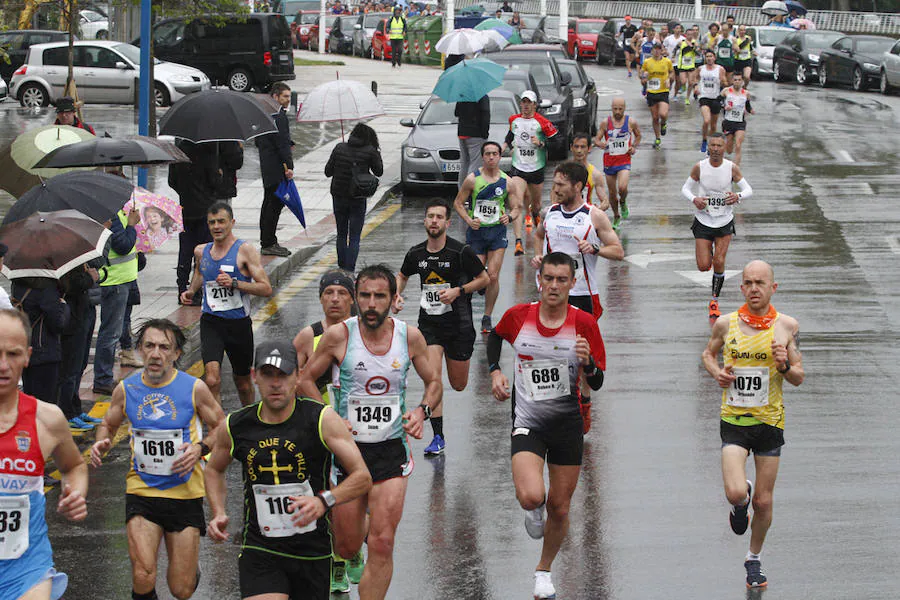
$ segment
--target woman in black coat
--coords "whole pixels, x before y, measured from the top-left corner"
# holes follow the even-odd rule
[[[346,143],[339,143],[334,149],[325,167],[325,175],[332,178],[331,189],[337,232],[337,239],[336,243],[339,268],[354,273],[359,250],[361,233],[366,212],[367,198],[357,192],[352,184],[354,164],[358,173],[370,173],[376,176],[383,175],[383,164],[376,132],[367,125],[360,123],[354,127]]]

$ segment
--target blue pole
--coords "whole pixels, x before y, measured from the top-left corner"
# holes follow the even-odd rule
[[[141,0],[141,10],[140,33],[141,44],[140,49],[140,73],[138,106],[139,110],[138,127],[138,135],[147,136],[149,131],[149,104],[151,100],[149,76],[150,72],[151,12],[151,0]],[[148,175],[146,168],[138,168],[138,185],[146,188]]]

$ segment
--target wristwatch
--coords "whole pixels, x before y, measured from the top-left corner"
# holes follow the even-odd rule
[[[238,284],[238,280],[236,278],[232,278],[231,283],[231,289],[237,289]]]
[[[785,368],[783,369],[778,369],[776,366],[776,370],[781,374],[784,374],[790,370],[791,368],[791,364],[789,360],[789,359],[785,361]]]
[[[336,504],[336,500],[332,493],[327,490],[323,490],[318,493],[317,496],[323,503],[327,512],[331,510]]]
[[[601,246],[599,244],[595,243],[593,245],[592,243],[592,248],[595,255],[599,255],[600,250]]]
[[[425,420],[427,420],[431,418],[432,414],[432,410],[430,406],[429,406],[424,402],[419,405],[423,410],[425,415]]]
[[[201,456],[205,456],[209,454],[211,451],[210,447],[202,441],[201,441],[196,444],[200,447],[201,452]]]

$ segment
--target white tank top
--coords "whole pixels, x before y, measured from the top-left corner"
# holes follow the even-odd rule
[[[738,92],[732,88],[728,88],[725,98],[724,111],[724,120],[732,122],[744,122],[745,116],[747,97],[747,92],[743,89]]]
[[[714,168],[707,158],[699,163],[700,169],[699,196],[709,198],[707,205],[703,210],[695,209],[695,218],[702,224],[711,228],[719,228],[725,226],[733,220],[733,205],[725,205],[725,196],[733,190],[732,180],[733,174],[733,164],[730,160],[724,159],[722,165]]]
[[[700,71],[700,97],[707,99],[714,99],[718,97],[721,91],[720,66],[715,64],[711,70],[705,64]]]
[[[548,210],[544,221],[545,233],[543,248],[544,255],[554,252],[564,252],[576,261],[576,282],[570,293],[571,296],[582,296],[595,295],[599,293],[595,279],[595,272],[598,256],[592,253],[583,255],[579,250],[576,239],[585,240],[592,244],[601,244],[592,223],[589,205],[584,204],[571,213],[565,212],[559,204],[553,204]]]

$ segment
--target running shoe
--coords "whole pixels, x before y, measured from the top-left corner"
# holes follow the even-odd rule
[[[351,583],[358,585],[364,572],[365,562],[361,548],[353,557],[346,562],[346,572]]]
[[[526,228],[532,228],[532,219],[531,214],[526,214],[525,220],[525,224]]]
[[[691,104],[691,99],[689,94],[685,96],[685,101],[684,103],[686,106],[690,106]]]
[[[709,318],[714,319],[720,317],[721,313],[717,299],[712,299],[709,303]]]
[[[545,522],[544,517],[544,504],[537,509],[526,511],[525,521],[525,527],[529,536],[534,539],[539,539],[543,537],[544,533],[544,526]]]
[[[88,431],[94,429],[95,425],[91,423],[87,423],[79,417],[74,417],[68,421],[69,429],[72,431]]]
[[[343,561],[333,561],[331,571],[331,580],[330,589],[331,593],[349,593],[350,589],[350,582],[346,570],[346,563]]]
[[[654,149],[659,149],[661,145],[661,140],[660,138],[656,138],[653,145]]]
[[[667,132],[667,121],[665,121],[661,123],[660,130],[661,136],[666,136]]]
[[[541,222],[541,218],[540,215],[534,215],[533,214],[532,219],[534,226],[535,227],[539,226]]]
[[[632,78],[633,75],[631,71],[629,71],[627,75],[628,78]]]
[[[612,226],[615,232],[619,232],[621,225],[621,217],[615,215]]]
[[[738,535],[743,535],[747,530],[749,523],[749,517],[748,512],[752,495],[752,482],[747,479],[748,489],[748,499],[747,504],[741,507],[732,506],[729,516],[729,520],[732,531]]]
[[[708,150],[708,143],[706,139],[702,140],[700,148],[700,152],[706,154]]]
[[[93,417],[86,413],[82,412],[77,418],[78,418],[84,422],[90,424],[98,424],[102,422],[102,419]]]
[[[534,575],[535,580],[533,597],[537,600],[539,599],[546,600],[551,600],[556,598],[556,594],[555,589],[552,583],[551,572],[547,571],[536,571]]]
[[[424,453],[427,456],[436,456],[444,453],[445,447],[445,441],[441,435],[435,435],[431,443],[425,448]]]
[[[491,316],[485,315],[482,317],[481,328],[481,333],[490,333],[492,330]]]
[[[621,201],[620,204],[620,210],[622,219],[628,219],[630,215],[630,211],[625,201]]]
[[[747,573],[746,584],[748,588],[759,588],[767,586],[767,579],[761,570],[761,562],[758,560],[747,560],[744,564]]]
[[[643,87],[642,85],[642,90],[641,92],[642,96],[646,96],[647,94],[647,89],[645,84]]]
[[[520,256],[524,255],[525,251],[521,240],[517,240],[515,244],[515,250],[514,255],[516,256]]]

